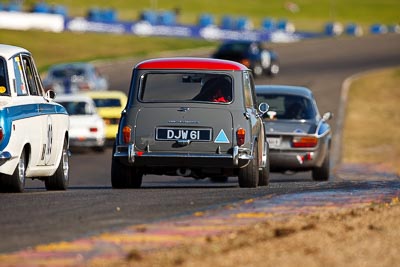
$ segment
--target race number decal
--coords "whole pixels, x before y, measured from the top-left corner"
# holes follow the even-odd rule
[[[48,164],[50,160],[52,150],[53,134],[52,123],[51,118],[49,115],[47,118],[47,131],[45,143],[45,164]]]

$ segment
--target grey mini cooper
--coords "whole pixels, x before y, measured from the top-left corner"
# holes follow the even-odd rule
[[[111,179],[113,188],[137,188],[141,186],[143,175],[149,174],[191,177],[196,179],[209,178],[215,181],[224,181],[230,176],[238,176],[239,187],[253,187],[269,185],[269,173],[268,145],[265,139],[265,131],[261,117],[268,109],[268,104],[262,103],[257,107],[251,71],[242,64],[225,60],[202,58],[164,58],[144,61],[136,65],[133,71],[128,103],[122,114],[116,139],[113,149]]]

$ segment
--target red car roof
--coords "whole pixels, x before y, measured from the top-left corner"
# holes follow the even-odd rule
[[[141,62],[136,65],[136,69],[177,69],[200,70],[248,70],[248,68],[241,64],[236,62],[225,60],[216,59],[208,58],[192,58],[179,57],[175,58],[166,58],[152,59]]]

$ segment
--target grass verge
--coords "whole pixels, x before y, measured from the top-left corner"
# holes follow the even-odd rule
[[[40,72],[44,71],[51,65],[57,63],[76,61],[86,61],[102,59],[114,59],[149,55],[161,51],[166,51],[204,47],[213,47],[215,43],[203,40],[193,39],[162,38],[158,37],[147,38],[129,35],[121,35],[90,33],[74,33],[70,32],[60,33],[55,33],[36,31],[20,31],[0,30],[0,39],[2,43],[24,47],[30,51],[33,55]]]
[[[345,163],[366,163],[380,165],[388,171],[400,174],[400,109],[399,105],[400,101],[400,67],[393,69],[387,69],[374,72],[363,75],[353,81],[349,91],[345,122],[343,134],[343,148],[342,161]]]

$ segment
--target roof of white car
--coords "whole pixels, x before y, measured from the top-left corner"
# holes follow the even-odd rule
[[[30,53],[29,51],[23,48],[15,46],[3,44],[0,44],[0,56],[4,57],[4,58],[8,59],[13,56],[17,54],[18,53],[22,53],[20,52],[26,53]]]
[[[55,100],[55,102],[64,101],[68,101],[85,102],[93,102],[92,98],[87,95],[83,94],[57,94]]]

